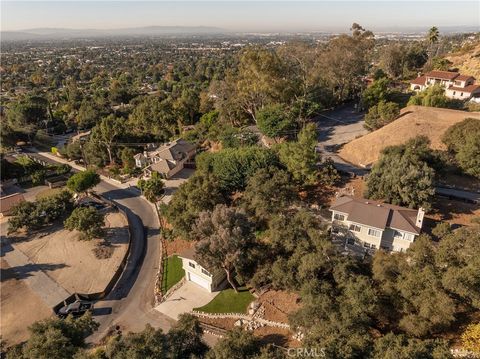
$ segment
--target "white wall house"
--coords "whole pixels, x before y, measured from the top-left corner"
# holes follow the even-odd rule
[[[190,281],[195,283],[206,290],[210,292],[216,291],[224,281],[226,277],[225,273],[221,270],[217,270],[210,272],[198,262],[195,258],[195,253],[194,249],[189,249],[178,255],[182,260],[182,267],[185,271],[185,276],[187,281]]]
[[[425,212],[422,208],[415,210],[365,199],[358,199],[348,196],[342,196],[337,199],[330,209],[332,213],[332,231],[346,236],[349,241],[369,249],[383,249],[389,251],[406,251],[420,233],[423,224],[423,220]]]
[[[413,91],[420,92],[433,85],[439,85],[444,88],[445,88],[445,96],[452,99],[467,100],[480,93],[480,85],[476,85],[474,77],[467,75],[462,75],[457,72],[441,71],[431,71],[419,77],[410,82],[410,89]]]

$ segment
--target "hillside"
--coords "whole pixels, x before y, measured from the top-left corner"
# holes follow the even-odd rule
[[[380,152],[385,146],[402,144],[411,138],[421,135],[427,136],[431,141],[432,148],[437,149],[445,148],[441,141],[442,134],[451,126],[469,117],[472,118],[480,119],[480,112],[468,112],[455,110],[416,106],[409,106],[401,110],[401,117],[393,122],[376,131],[370,133],[348,143],[340,150],[339,155],[347,161],[357,165],[366,166],[370,165],[378,159]]]
[[[477,80],[477,84],[480,79],[480,41],[470,44],[465,45],[460,51],[447,55],[446,58],[453,63],[452,68],[458,68],[460,73],[469,75],[474,76]]]

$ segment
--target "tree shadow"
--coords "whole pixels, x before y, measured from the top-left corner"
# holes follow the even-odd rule
[[[11,279],[16,279],[18,280],[25,279],[33,275],[33,273],[41,271],[52,271],[70,266],[63,264],[48,264],[50,263],[36,264],[30,263],[25,265],[4,269],[3,267],[1,270],[0,281],[3,282],[7,281]]]
[[[282,334],[272,333],[274,334],[268,334],[261,337],[260,336],[259,342],[263,345],[270,344],[274,344],[283,347],[287,345],[288,341],[288,337]]]

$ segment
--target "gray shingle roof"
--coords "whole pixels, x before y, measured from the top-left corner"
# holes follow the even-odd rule
[[[380,229],[391,228],[409,232],[419,234],[421,229],[415,225],[418,211],[416,210],[365,199],[359,199],[348,196],[342,196],[337,199],[330,209],[347,214],[347,220],[353,222]]]

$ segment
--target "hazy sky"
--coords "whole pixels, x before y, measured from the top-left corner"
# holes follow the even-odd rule
[[[312,31],[348,29],[354,21],[371,30],[388,28],[418,26],[423,27],[440,26],[480,26],[480,1],[357,1],[208,1],[72,1],[7,1],[1,0],[1,30],[18,30],[42,27],[79,28],[92,28],[103,29],[123,27],[136,27],[157,25],[170,26],[214,26],[229,30],[248,31]]]

